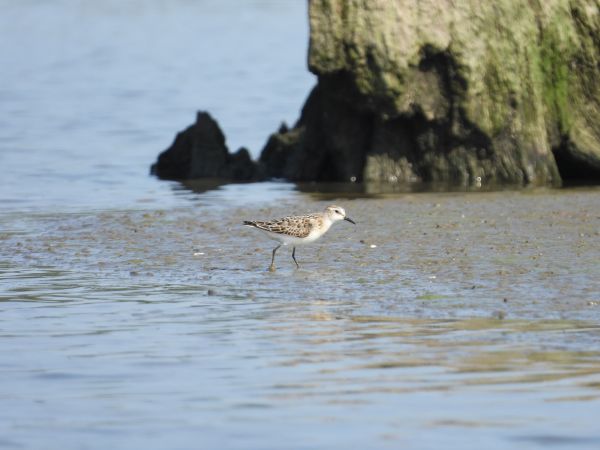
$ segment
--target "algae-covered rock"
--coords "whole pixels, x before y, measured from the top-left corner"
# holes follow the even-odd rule
[[[318,85],[309,98],[295,129],[271,136],[271,143],[278,142],[277,152],[266,152],[261,159],[266,166],[276,153],[279,175],[294,180],[432,181],[554,183],[562,176],[600,178],[600,18],[598,0],[498,0],[487,2],[468,0],[311,0],[309,9],[310,23],[309,67],[318,77]]]

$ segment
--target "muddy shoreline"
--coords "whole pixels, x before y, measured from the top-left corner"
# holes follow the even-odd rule
[[[317,210],[332,201],[329,194],[300,195],[266,207],[200,208],[147,211],[122,211],[30,217],[40,232],[3,235],[3,246],[7,250],[4,263],[15,270],[22,266],[52,267],[61,270],[93,272],[100,277],[114,277],[139,282],[149,279],[170,284],[183,283],[222,292],[241,290],[253,298],[260,298],[265,287],[277,290],[283,302],[299,296],[329,296],[323,290],[332,289],[331,295],[359,302],[365,300],[403,305],[402,313],[426,318],[475,316],[513,318],[583,319],[591,315],[597,318],[600,287],[600,193],[595,190],[543,190],[517,192],[402,194],[376,199],[337,199],[358,222],[358,227],[338,225],[322,240],[313,245],[297,249],[302,268],[296,271],[287,248],[278,257],[278,271],[273,275],[264,273],[273,245],[260,234],[240,226],[242,220],[274,217]]]

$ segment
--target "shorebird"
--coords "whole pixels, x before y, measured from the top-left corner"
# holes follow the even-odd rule
[[[346,216],[345,210],[340,206],[332,205],[325,208],[322,212],[296,216],[290,216],[279,219],[263,221],[244,221],[243,224],[263,231],[270,238],[279,242],[272,252],[272,259],[269,271],[275,271],[274,261],[276,252],[282,245],[293,245],[292,257],[297,267],[300,267],[295,257],[296,246],[302,244],[307,244],[313,242],[318,239],[326,233],[334,222],[342,220],[355,224],[353,220]]]

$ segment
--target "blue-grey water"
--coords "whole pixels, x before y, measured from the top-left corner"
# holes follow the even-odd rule
[[[413,449],[600,448],[600,191],[596,188],[507,190],[499,192],[387,192],[379,187],[295,185],[284,183],[214,185],[160,181],[148,175],[149,165],[201,108],[210,111],[223,127],[231,150],[247,145],[255,157],[282,120],[293,123],[315,79],[306,69],[307,13],[304,1],[158,1],[0,1],[0,401],[0,449],[166,449],[293,449],[400,448]],[[332,202],[342,204],[359,225],[337,224],[320,243],[296,251],[302,269],[296,270],[287,248],[279,250],[276,273],[267,272],[273,242],[241,226],[239,221],[317,210]]]

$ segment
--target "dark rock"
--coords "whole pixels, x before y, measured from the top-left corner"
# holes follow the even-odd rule
[[[151,166],[151,172],[161,178],[182,180],[206,178],[218,178],[237,181],[252,181],[259,178],[259,167],[250,157],[246,149],[242,148],[234,154],[230,154],[225,143],[225,138],[217,122],[206,112],[198,112],[196,123],[178,134],[170,147],[159,155],[157,162]]]
[[[582,147],[576,144],[569,139],[565,138],[560,144],[554,148],[554,155],[561,175],[565,180],[596,181],[600,180],[600,157],[594,157],[588,152],[582,151]],[[600,135],[599,137],[599,148],[600,146]]]
[[[596,0],[549,0],[542,9],[538,3],[516,3],[509,0],[477,4],[464,0],[443,7],[437,0],[391,0],[371,6],[360,0],[314,0],[309,3],[310,31],[309,67],[319,81],[307,100],[298,123],[290,130],[282,129],[270,137],[260,159],[268,175],[293,180],[403,182],[458,182],[468,184],[520,183],[559,183],[562,178],[600,180],[600,24]],[[432,14],[420,14],[424,9]]]
[[[278,128],[278,133],[282,134],[288,132],[289,130],[289,129],[288,125],[284,122],[282,122],[279,129]]]
[[[257,164],[251,159],[249,152],[246,148],[242,147],[235,153],[228,158],[228,177],[234,180],[241,181],[253,181],[259,179],[259,172]]]
[[[468,184],[478,186],[500,183],[559,184],[563,179],[600,181],[600,23],[597,0],[548,0],[544,2],[516,2],[508,0],[489,2],[422,0],[392,0],[368,2],[361,0],[312,0],[309,4],[310,34],[309,69],[318,76],[318,83],[308,97],[298,121],[290,130],[284,123],[268,140],[256,164],[244,149],[230,155],[218,124],[206,113],[199,113],[196,124],[178,134],[172,146],[161,154],[151,170],[161,178],[188,179],[215,178],[244,181],[281,177],[293,181],[361,181],[379,183],[435,182]]]
[[[302,111],[300,120],[293,129],[272,134],[261,154],[260,163],[264,166],[267,177],[283,178],[294,181],[361,181],[364,162],[364,147],[367,143],[370,130],[364,128],[365,114],[348,109],[346,104],[339,103],[324,94],[324,87],[320,84],[312,90]]]
[[[299,146],[299,142],[304,130],[302,127],[298,127],[291,131],[281,130],[271,135],[261,153],[259,161],[263,168],[265,175],[269,178],[281,178],[294,179],[293,174],[293,168],[289,162],[293,159],[291,155],[300,154],[302,150]]]

